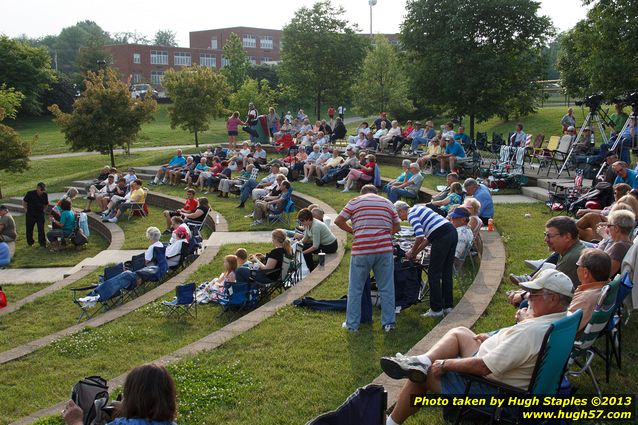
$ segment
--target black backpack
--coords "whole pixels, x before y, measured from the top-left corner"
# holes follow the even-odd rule
[[[107,381],[98,376],[91,376],[83,379],[73,386],[71,398],[84,412],[83,425],[96,425],[104,423],[111,418],[105,418],[102,410],[108,403],[109,397]]]

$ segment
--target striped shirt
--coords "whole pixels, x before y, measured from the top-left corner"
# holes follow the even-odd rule
[[[432,232],[449,222],[448,220],[424,205],[416,205],[410,209],[408,215],[408,219],[415,232],[415,236],[428,238]]]
[[[387,199],[374,194],[365,194],[352,199],[348,203],[343,209],[339,215],[346,220],[351,220],[354,233],[354,237],[352,245],[352,256],[355,256],[393,252],[392,236],[394,224],[400,223],[398,215],[392,203]]]

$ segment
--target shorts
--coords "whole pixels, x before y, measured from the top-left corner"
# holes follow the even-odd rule
[[[181,216],[181,213],[177,211],[169,211],[169,217],[172,217]]]
[[[465,379],[455,372],[447,372],[441,376],[440,386],[441,384],[441,395],[462,395],[465,393],[466,383]],[[469,395],[492,395],[497,394],[497,389],[480,383],[474,382],[470,388]]]
[[[238,135],[238,131],[234,130],[236,131],[231,131],[229,130],[228,132],[228,136],[236,136]]]

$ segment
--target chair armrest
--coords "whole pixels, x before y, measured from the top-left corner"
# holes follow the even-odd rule
[[[94,289],[98,287],[100,285],[95,284],[94,285],[83,287],[81,287],[69,288],[69,290],[74,292],[81,291],[85,291]]]

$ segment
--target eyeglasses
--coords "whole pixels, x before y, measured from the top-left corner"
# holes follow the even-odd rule
[[[551,234],[548,232],[544,232],[544,238],[551,239],[554,237],[559,236],[561,235],[559,234]]]

